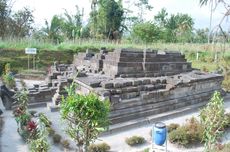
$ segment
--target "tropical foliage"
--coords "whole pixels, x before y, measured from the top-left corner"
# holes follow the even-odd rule
[[[8,62],[5,66],[5,68],[4,72],[2,76],[4,84],[8,87],[12,89],[14,88],[16,84],[15,79],[11,70],[11,66]]]
[[[98,137],[99,133],[105,129],[109,124],[108,118],[109,112],[109,106],[110,106],[108,101],[101,101],[98,96],[94,94],[84,95],[76,94],[75,91],[76,86],[73,84],[66,90],[68,91],[68,95],[65,100],[64,97],[61,103],[61,115],[63,119],[68,123],[66,131],[69,136],[75,141],[78,148],[78,152],[83,150],[87,152],[88,151],[88,147],[90,144],[90,142],[92,142]]]
[[[222,97],[221,96],[220,92],[215,92],[213,95],[213,96],[208,104],[205,108],[201,110],[200,115],[201,123],[204,127],[203,140],[205,143],[205,150],[208,151],[209,151],[216,148],[215,147],[223,133],[224,127],[225,126],[227,122],[225,114],[224,106],[224,102]]]

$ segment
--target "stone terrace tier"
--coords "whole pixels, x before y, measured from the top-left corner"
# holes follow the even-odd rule
[[[118,49],[113,52],[106,52],[105,50],[101,50],[100,53],[95,54],[89,51],[85,53],[79,53],[75,58],[74,64],[79,68],[79,66],[83,66],[85,71],[86,69],[90,72],[96,73],[102,71],[106,75],[112,77],[152,77],[172,75],[181,73],[186,72],[192,71],[191,64],[186,61],[185,56],[178,52],[174,52],[160,51],[148,49],[144,50],[139,49]]]
[[[99,95],[103,99],[109,99],[111,104],[110,121],[114,124],[125,122],[135,119],[158,114],[172,110],[178,109],[184,107],[197,104],[206,104],[212,95],[215,90],[221,91],[221,83],[223,79],[222,75],[214,74],[210,74],[198,71],[193,71],[185,73],[171,76],[158,77],[140,78],[113,78],[102,76],[99,74],[90,74],[86,77],[80,77],[74,80],[79,84],[79,92],[86,94],[90,92],[94,92]]]
[[[178,52],[163,52],[147,49],[149,50],[140,50],[136,51],[128,49],[119,49],[121,50],[116,50],[113,52],[109,52],[105,57],[105,59],[103,63],[103,70],[105,74],[113,77],[153,77],[171,75],[177,74],[190,71],[192,70],[191,65],[191,63],[186,62],[185,56]]]

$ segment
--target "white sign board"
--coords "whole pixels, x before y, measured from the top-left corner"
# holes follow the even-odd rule
[[[37,49],[35,48],[25,48],[25,53],[28,54],[34,55],[37,54]]]

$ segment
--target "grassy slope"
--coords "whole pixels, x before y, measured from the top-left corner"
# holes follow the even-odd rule
[[[67,63],[72,61],[71,56],[75,53],[80,51],[84,51],[88,48],[95,50],[101,49],[99,48],[104,47],[109,48],[109,50],[117,48],[151,48],[165,50],[165,49],[170,50],[177,50],[183,52],[188,60],[192,62],[192,66],[195,68],[211,71],[215,70],[217,68],[217,64],[213,62],[214,54],[213,49],[218,50],[216,51],[221,52],[219,56],[230,56],[230,45],[225,45],[219,44],[213,47],[213,46],[205,44],[184,44],[162,43],[154,43],[149,45],[132,43],[127,41],[123,41],[119,44],[106,41],[90,40],[83,40],[69,41],[59,44],[58,45],[46,42],[41,42],[31,39],[23,39],[19,40],[13,39],[9,39],[4,41],[0,41],[0,69],[2,64],[8,62],[12,63],[12,67],[15,67],[15,69],[25,69],[27,66],[27,57],[24,53],[24,48],[29,47],[35,47],[40,51],[38,56],[39,60],[38,66],[42,68],[48,65],[52,64],[52,62],[56,60]],[[201,51],[198,62],[196,59],[196,51]]]
[[[218,50],[216,51],[230,50],[230,45],[226,45],[218,44],[214,47],[210,45],[204,44],[199,44],[183,43],[185,44],[180,43],[174,44],[176,43],[154,43],[146,45],[144,44],[132,42],[125,40],[123,40],[119,43],[114,43],[110,41],[100,40],[87,39],[83,40],[82,39],[78,39],[73,42],[74,41],[66,41],[60,44],[54,44],[47,42],[43,42],[32,39],[7,39],[9,40],[4,40],[0,41],[0,49],[14,49],[19,50],[23,49],[27,47],[33,47],[37,48],[41,50],[71,50],[75,51],[87,48],[98,48],[105,47],[109,49],[118,48],[146,48],[165,49],[172,50],[187,51],[191,51],[195,52],[200,51],[207,51]]]

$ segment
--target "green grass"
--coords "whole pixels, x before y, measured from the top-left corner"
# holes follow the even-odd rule
[[[195,61],[195,59],[192,63],[192,67],[198,69],[203,70],[201,71],[211,72],[217,70],[218,66],[217,64],[213,63],[199,61]]]
[[[178,43],[153,43],[148,45],[141,43],[137,43],[131,42],[127,40],[123,40],[119,43],[103,40],[86,39],[82,40],[76,40],[75,42],[71,41],[66,41],[60,44],[54,44],[47,41],[40,41],[32,39],[8,39],[0,41],[0,65],[8,62],[12,64],[16,69],[22,70],[27,68],[27,55],[25,55],[24,50],[27,47],[33,47],[38,48],[39,52],[38,56],[40,60],[39,67],[44,68],[48,65],[52,64],[53,61],[70,62],[66,60],[71,60],[71,56],[75,53],[80,52],[84,52],[87,48],[92,49],[95,51],[100,49],[101,47],[105,47],[109,50],[112,50],[116,48],[151,48],[161,50],[171,50],[180,51],[185,54],[186,57],[189,62],[192,62],[192,67],[195,68],[209,71],[213,71],[218,68],[218,64],[214,62],[214,53],[215,55],[214,48],[218,52],[220,52],[219,57],[227,56],[230,57],[230,44],[222,45],[224,44],[217,44],[213,47],[214,46],[206,44]],[[197,62],[196,58],[196,53],[200,51],[199,59]]]
[[[55,51],[56,50],[61,51],[68,50],[79,51],[84,50],[87,48],[91,48],[100,49],[101,47],[105,47],[109,49],[120,48],[151,48],[165,50],[163,49],[171,50],[175,50],[185,52],[195,52],[200,51],[205,52],[203,51],[213,52],[213,50],[217,50],[219,52],[230,52],[230,44],[226,44],[225,46],[222,44],[217,44],[213,47],[212,45],[205,44],[183,43],[159,43],[161,42],[149,44],[147,45],[143,43],[137,43],[126,40],[123,40],[119,43],[112,42],[107,40],[82,39],[78,39],[74,41],[66,41],[62,43],[58,44],[54,44],[49,42],[50,41],[37,41],[39,40],[24,38],[26,39],[11,39],[1,40],[0,43],[0,49],[10,49],[23,50],[27,47],[34,47],[39,49],[40,50],[51,50]]]

